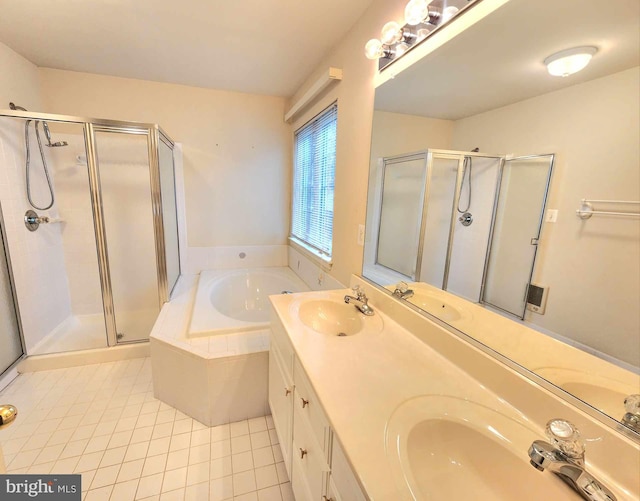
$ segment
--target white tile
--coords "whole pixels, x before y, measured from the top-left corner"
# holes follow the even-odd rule
[[[255,433],[268,430],[267,423],[265,417],[259,417],[257,418],[253,418],[248,420],[248,422],[250,433]]]
[[[183,449],[188,449],[191,444],[191,433],[184,433],[177,435],[172,435],[170,443],[169,451],[175,451]]]
[[[249,470],[254,468],[253,459],[252,453],[249,451],[241,453],[232,455],[232,469],[233,473],[237,473]]]
[[[227,456],[225,457],[216,459],[212,459],[210,463],[210,479],[216,479],[228,476],[232,474],[232,463],[231,456]]]
[[[276,485],[279,483],[278,476],[276,470],[275,465],[270,465],[262,467],[255,469],[255,476],[256,484],[258,489],[262,489]]]
[[[265,416],[267,427],[269,430],[276,428],[275,427],[272,416],[270,415]]]
[[[274,445],[273,447],[272,445],[272,450],[275,462],[279,462],[283,461],[283,457],[282,452],[280,445]]]
[[[103,468],[99,468],[96,472],[91,484],[91,489],[94,489],[110,485],[115,483],[117,478],[120,467],[120,464],[115,465]]]
[[[151,440],[147,453],[147,456],[151,456],[168,453],[171,437],[167,435],[167,437]]]
[[[275,429],[269,429],[268,431],[271,444],[274,445],[280,444],[279,443],[279,438]]]
[[[233,454],[249,451],[251,450],[251,444],[250,435],[244,435],[242,436],[235,437],[231,439],[231,449]]]
[[[97,469],[104,453],[101,451],[88,454],[83,454],[80,458],[75,468],[75,473],[80,473],[84,471],[94,470]]]
[[[133,461],[125,462],[122,464],[117,478],[117,482],[123,482],[139,478],[142,474],[142,470],[144,465],[144,459],[138,459]]]
[[[183,468],[179,468],[175,470],[166,471],[164,477],[162,488],[162,492],[166,492],[171,491],[185,487],[186,483],[187,473],[187,468],[185,467]]]
[[[163,454],[146,458],[145,463],[143,469],[142,475],[145,476],[156,474],[164,471],[166,466],[167,454]]]
[[[190,465],[195,464],[202,462],[209,462],[211,456],[210,451],[210,446],[207,444],[194,447],[190,447],[189,462]]]
[[[45,463],[35,464],[28,469],[27,474],[47,474],[51,472],[54,465],[55,465],[55,461]]]
[[[214,442],[211,445],[211,459],[215,459],[231,455],[231,440],[222,440],[224,441]]]
[[[238,422],[230,423],[230,431],[231,437],[237,437],[249,434],[249,429],[247,420],[243,420]]]
[[[208,444],[210,443],[210,431],[207,427],[207,429],[193,431],[191,434],[191,447],[196,446]]]
[[[139,443],[133,443],[128,446],[127,451],[125,455],[124,461],[130,461],[144,458],[147,456],[147,452],[150,442],[141,442]]]
[[[185,501],[204,501],[209,499],[209,491],[210,487],[208,481],[194,485],[188,485],[185,491]]]
[[[85,492],[89,490],[93,479],[97,470],[89,470],[91,471],[83,472],[81,474],[81,486],[82,492]]]
[[[128,431],[124,431],[116,433],[112,435],[107,448],[115,448],[128,445],[129,444],[133,434],[132,429]]]
[[[249,493],[238,496],[233,497],[233,501],[258,501],[258,495],[256,491],[254,491]]]
[[[211,436],[211,442],[216,442],[225,440],[229,440],[231,436],[230,433],[230,426],[231,425],[227,424],[216,426],[211,428],[210,432]]]
[[[90,490],[88,491],[84,500],[87,501],[109,501],[111,493],[113,489],[113,485],[109,485],[104,487]]]
[[[143,414],[139,416],[135,425],[136,429],[155,425],[156,417],[156,413],[146,413],[148,414]]]
[[[186,433],[190,433],[192,430],[193,419],[189,418],[185,419],[176,420],[173,427],[172,434],[177,435]]]
[[[167,463],[165,469],[170,470],[174,469],[188,466],[189,453],[189,449],[181,449],[181,450],[170,452],[168,454]]]
[[[123,501],[134,500],[139,481],[137,478],[124,482],[119,482],[114,485],[111,495],[111,499],[114,501]]]
[[[75,472],[76,466],[80,459],[80,456],[76,456],[71,458],[63,459],[57,461],[51,471],[56,473],[63,474],[70,474]]]
[[[136,493],[135,499],[137,500],[160,494],[161,490],[164,473],[160,473],[153,475],[149,476],[145,476],[140,479]]]
[[[50,462],[57,460],[60,456],[64,448],[63,444],[43,448],[40,453],[35,460],[33,464],[40,464]]]
[[[275,464],[279,483],[284,483],[289,482],[289,478],[286,469],[285,463],[284,462],[280,462]]]
[[[88,454],[89,453],[106,450],[110,439],[109,434],[104,436],[99,436],[91,438],[88,442],[85,449],[84,453]]]
[[[189,466],[187,472],[187,480],[186,485],[193,485],[201,483],[209,480],[210,466],[209,462],[204,462]]]
[[[251,445],[251,449],[257,449],[268,446],[272,445],[271,442],[268,431],[265,430],[257,433],[253,433],[250,435]]]
[[[130,417],[119,420],[113,432],[118,432],[132,430],[134,429],[138,419],[136,415],[135,417]]]
[[[186,493],[186,489],[182,488],[168,492],[163,492],[160,497],[160,501],[184,501]]]
[[[282,501],[281,492],[279,486],[273,486],[266,489],[258,490],[257,493],[258,497],[258,501]]]
[[[171,436],[173,426],[173,422],[167,422],[169,423],[156,424],[153,430],[152,439],[162,438]]]
[[[286,482],[288,483],[281,484],[280,487],[282,497],[283,501],[296,501],[295,498],[290,482]]]
[[[64,459],[72,457],[79,456],[83,453],[89,441],[88,439],[82,439],[84,440],[75,441],[64,444],[64,448],[62,452],[59,457],[59,459]]]
[[[271,447],[265,447],[260,449],[255,449],[252,451],[254,464],[256,468],[272,464],[275,462],[272,451]]]
[[[226,477],[210,480],[210,501],[222,501],[230,499],[234,495],[233,485],[233,481],[232,476],[226,476]]]
[[[135,429],[131,437],[130,443],[147,442],[151,440],[153,432],[153,427],[146,427],[142,428]]]
[[[249,470],[241,473],[233,474],[233,489],[234,495],[239,495],[247,493],[256,490],[256,480],[255,475],[253,470]]]
[[[102,458],[100,465],[101,469],[103,467],[119,464],[118,465],[122,463],[126,452],[128,447],[118,447],[120,448],[110,449],[105,452]]]

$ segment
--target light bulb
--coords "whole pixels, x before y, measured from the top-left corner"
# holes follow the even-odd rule
[[[409,49],[409,45],[408,44],[403,42],[397,45],[394,52],[396,58],[400,57],[405,54],[405,52]]]
[[[381,40],[383,44],[388,45],[392,45],[400,41],[402,37],[402,30],[399,24],[394,21],[392,21],[385,24],[382,29],[382,33]]]
[[[429,11],[428,7],[432,0],[410,0],[407,4],[404,11],[405,19],[405,23],[412,26],[420,24],[427,16]]]
[[[374,60],[380,58],[383,54],[383,48],[382,44],[379,40],[375,39],[370,39],[365,46],[365,56],[369,59]]]
[[[421,41],[427,37],[431,31],[431,29],[429,28],[422,28],[417,31],[416,35],[417,35],[416,43]]]
[[[459,9],[455,6],[448,6],[450,7],[446,7],[443,11],[442,18],[442,23],[445,23],[449,21],[453,16],[459,12]]]
[[[556,76],[566,77],[583,69],[588,65],[593,56],[597,51],[597,47],[580,47],[564,50],[554,54],[545,59],[544,62],[547,66],[549,74]]]

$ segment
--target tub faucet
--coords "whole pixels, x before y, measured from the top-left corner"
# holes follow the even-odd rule
[[[393,291],[393,295],[402,299],[409,299],[414,295],[414,291],[410,289],[407,283],[401,280],[396,286],[395,290]]]
[[[531,465],[541,471],[547,469],[556,475],[576,491],[585,499],[593,501],[617,501],[615,495],[604,485],[586,470],[584,458],[584,446],[579,437],[579,431],[574,425],[567,421],[559,419],[555,419],[548,422],[546,428],[546,433],[551,443],[540,440],[534,441],[528,451]]]
[[[353,304],[360,312],[367,316],[371,316],[374,314],[374,310],[368,305],[368,299],[365,294],[359,285],[355,285],[352,289],[355,296],[345,295],[344,299],[345,303],[349,304]]]

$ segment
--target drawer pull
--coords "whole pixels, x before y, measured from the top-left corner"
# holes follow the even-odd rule
[[[334,501],[334,499],[332,498],[328,498],[328,497],[323,495],[322,500],[325,501]]]
[[[301,397],[301,402],[302,408],[304,408],[309,404],[309,400],[307,400]]]
[[[285,391],[285,396],[287,396],[291,393],[291,389],[285,387],[284,389]]]
[[[300,448],[300,455],[301,459],[305,459],[303,458],[307,455],[308,451],[305,449]]]

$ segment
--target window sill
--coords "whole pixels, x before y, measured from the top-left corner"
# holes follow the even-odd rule
[[[331,257],[321,253],[307,245],[302,241],[294,237],[289,236],[289,244],[319,266],[325,271],[330,271],[332,267],[333,262]]]

